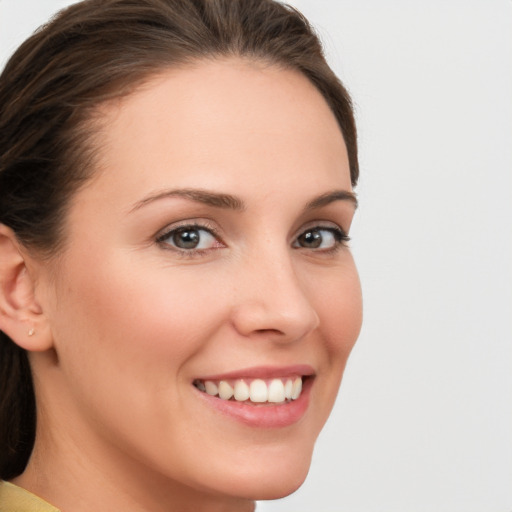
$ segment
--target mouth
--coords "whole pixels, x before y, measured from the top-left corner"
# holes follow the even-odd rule
[[[270,379],[252,378],[208,380],[196,379],[193,384],[200,391],[214,397],[217,397],[222,400],[256,404],[281,404],[290,402],[297,399],[301,396],[303,385],[303,379],[306,380],[308,376],[297,376],[279,377]]]
[[[227,374],[194,379],[192,384],[207,405],[217,411],[251,427],[262,428],[272,428],[289,426],[299,421],[305,414],[308,408],[310,391],[315,379],[315,374],[312,368],[306,365],[281,368],[267,368],[259,367]]]

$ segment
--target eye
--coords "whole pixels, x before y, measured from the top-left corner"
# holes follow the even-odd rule
[[[201,251],[223,246],[219,241],[217,237],[213,234],[211,230],[204,227],[193,225],[186,225],[171,230],[158,237],[157,241],[162,244],[165,244],[182,251]]]
[[[334,249],[338,246],[348,241],[349,237],[339,228],[329,227],[315,227],[306,230],[298,236],[293,245],[294,247],[310,249],[316,249],[325,250]]]

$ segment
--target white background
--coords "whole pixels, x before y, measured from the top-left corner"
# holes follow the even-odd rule
[[[294,0],[294,4],[308,16],[323,37],[330,62],[354,96],[359,126],[362,176],[358,191],[361,205],[353,230],[353,249],[360,269],[365,301],[365,325],[349,364],[336,408],[317,445],[310,476],[301,490],[287,499],[258,505],[261,512],[512,512],[512,0]],[[69,3],[64,0],[0,0],[0,66],[17,45],[55,10]]]

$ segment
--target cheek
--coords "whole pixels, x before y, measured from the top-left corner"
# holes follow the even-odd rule
[[[362,299],[360,283],[356,267],[350,254],[348,252],[346,260],[335,272],[332,268],[323,274],[317,274],[315,280],[308,282],[310,293],[320,320],[320,331],[324,355],[318,376],[321,391],[315,398],[314,403],[318,405],[319,431],[330,413],[337,395],[346,364],[360,332],[362,320]]]
[[[137,435],[152,433],[149,437],[157,439],[166,431],[171,445],[173,436],[180,439],[179,425],[173,421],[182,409],[190,378],[187,363],[208,346],[219,324],[225,317],[225,306],[222,300],[212,301],[212,286],[216,283],[199,278],[192,279],[190,274],[128,258],[110,261],[98,257],[93,272],[85,272],[94,262],[70,258],[74,263],[63,271],[55,294],[59,299],[54,314],[55,343],[69,410],[74,410],[76,419],[93,420],[95,425],[102,425],[114,445],[122,440],[136,450]],[[159,451],[148,441],[146,449]],[[125,420],[128,412],[131,419],[128,425]]]
[[[212,303],[210,289],[198,279],[166,269],[147,266],[140,271],[135,264],[127,262],[123,265],[118,262],[114,265],[104,265],[89,276],[85,276],[81,273],[70,276],[69,281],[76,285],[67,289],[65,303],[70,306],[62,315],[76,333],[87,333],[87,343],[98,345],[100,351],[114,350],[117,358],[123,359],[130,353],[148,360],[153,358],[158,360],[165,355],[176,365],[198,348],[198,342],[208,336],[208,330],[215,328],[215,318],[222,318],[222,305],[218,302]]]
[[[216,335],[220,329],[226,328],[229,315],[230,287],[226,285],[226,273],[211,268],[198,266],[173,266],[133,253],[117,254],[109,259],[108,255],[97,252],[94,257],[70,257],[68,266],[63,269],[58,291],[56,344],[63,368],[73,386],[80,386],[79,393],[89,392],[91,385],[105,394],[109,388],[113,396],[122,395],[122,386],[129,386],[132,393],[139,395],[141,403],[150,396],[155,397],[155,391],[191,378],[189,362],[200,354],[213,355],[230,349],[225,346],[229,337]],[[90,384],[90,375],[96,375],[95,384]],[[93,267],[93,272],[83,271]]]
[[[320,319],[320,323],[327,349],[333,363],[345,363],[358,337],[362,322],[362,293],[358,274],[352,256],[348,253],[347,260],[342,267],[326,276],[322,283],[322,287],[316,287],[317,291],[314,295],[315,307]]]

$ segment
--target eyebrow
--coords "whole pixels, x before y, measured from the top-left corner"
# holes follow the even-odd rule
[[[167,190],[152,194],[138,202],[133,206],[130,212],[137,210],[148,204],[161,199],[173,197],[179,197],[187,199],[207,205],[219,208],[236,210],[237,211],[242,211],[246,208],[244,202],[240,199],[230,194],[218,193],[197,189],[190,189],[187,188],[183,189]]]
[[[207,190],[185,188],[181,189],[165,190],[151,194],[136,203],[130,210],[130,212],[136,211],[146,205],[159,200],[167,198],[178,197],[183,198],[204,204],[213,207],[238,211],[243,211],[246,207],[242,199],[229,194],[206,191]],[[314,210],[328,205],[336,201],[350,201],[357,209],[358,202],[356,196],[353,192],[345,190],[334,190],[321,195],[306,204],[304,211]]]
[[[348,201],[353,204],[355,209],[358,207],[358,201],[356,196],[353,192],[346,190],[334,190],[323,194],[309,202],[305,207],[305,211],[316,209],[326,206],[336,201]]]

